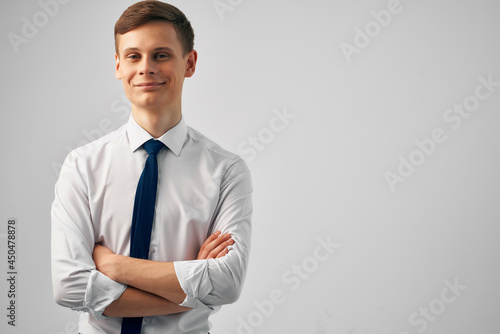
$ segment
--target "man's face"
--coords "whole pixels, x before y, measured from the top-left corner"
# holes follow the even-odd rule
[[[118,41],[118,55],[115,55],[116,65],[116,77],[122,80],[125,93],[132,104],[133,109],[139,109],[158,112],[169,112],[180,111],[183,82],[185,77],[189,77],[194,74],[197,57],[196,51],[192,51],[184,57],[183,49],[173,25],[164,21],[151,21],[122,35],[117,35]]]

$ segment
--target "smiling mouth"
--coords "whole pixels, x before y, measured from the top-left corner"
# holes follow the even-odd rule
[[[165,82],[146,82],[148,83],[144,83],[136,84],[135,87],[145,89],[154,89],[159,87],[165,84]]]

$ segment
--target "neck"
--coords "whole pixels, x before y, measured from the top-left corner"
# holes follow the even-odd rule
[[[136,122],[152,136],[155,138],[159,138],[178,123],[181,119],[182,115],[180,108],[172,112],[157,111],[147,110],[135,108],[132,105],[132,116]]]

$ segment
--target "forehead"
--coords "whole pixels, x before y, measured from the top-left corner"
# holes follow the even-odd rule
[[[146,51],[161,48],[167,48],[181,52],[182,48],[181,44],[178,38],[177,33],[174,27],[171,23],[164,21],[152,21],[144,24],[139,27],[129,31],[122,35],[118,34],[116,38],[119,52],[122,53],[125,49],[132,48],[137,50]]]

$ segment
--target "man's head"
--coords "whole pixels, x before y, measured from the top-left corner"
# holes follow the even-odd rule
[[[181,11],[170,5],[157,1],[149,0],[137,3],[129,7],[122,15],[115,26],[116,46],[116,53],[115,57],[116,65],[115,72],[118,79],[122,80],[125,93],[132,104],[133,115],[139,111],[150,112],[180,116],[181,112],[181,101],[184,78],[194,75],[197,58],[197,54],[193,47],[193,31],[189,22]]]
[[[183,56],[187,55],[194,47],[194,32],[190,23],[182,11],[174,6],[155,0],[146,0],[134,4],[126,9],[116,23],[114,28],[115,44],[115,51],[119,57],[119,42],[120,36],[151,21],[164,21],[172,24],[177,34],[177,36],[183,48]]]

